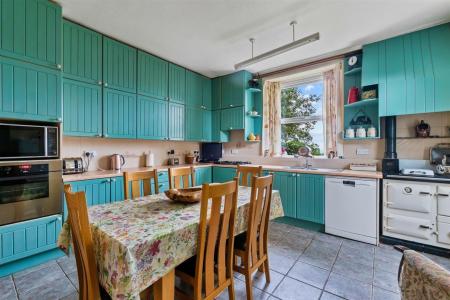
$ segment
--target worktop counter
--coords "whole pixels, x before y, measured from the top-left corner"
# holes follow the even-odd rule
[[[284,172],[325,175],[333,176],[354,177],[361,178],[382,179],[382,172],[359,171],[355,171],[347,169],[329,169],[325,168],[311,169],[294,169],[288,166],[274,165],[262,165],[263,169],[265,170],[277,172]],[[156,168],[157,169],[163,171],[167,171],[170,166],[164,165],[160,165],[162,166],[133,168],[125,168],[121,171],[109,170],[90,171],[79,174],[75,174],[63,175],[63,181],[66,182],[94,179],[123,176],[123,172],[130,171],[128,172],[141,171],[150,171]],[[236,168],[236,165],[224,165],[205,163],[201,163],[197,164],[185,164],[179,165],[176,167],[191,166],[197,168],[213,166],[232,168]]]

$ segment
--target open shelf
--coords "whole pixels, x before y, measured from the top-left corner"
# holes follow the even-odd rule
[[[421,137],[414,137],[416,136],[410,137],[397,137],[397,139],[423,139],[421,140],[428,139],[446,139],[450,138],[450,136],[439,136],[435,135],[437,136]]]
[[[347,141],[358,140],[376,140],[381,138],[379,136],[375,137],[371,137],[359,138],[358,137],[352,138],[348,138],[344,136],[343,135],[343,139]]]
[[[361,67],[357,67],[355,68],[354,68],[348,71],[344,72],[344,75],[351,75],[361,73],[362,69]]]
[[[350,104],[346,104],[343,106],[347,108],[350,107],[359,107],[373,105],[378,105],[378,98],[374,98],[372,99],[368,99],[360,100],[356,102]]]
[[[255,92],[255,93],[263,91],[259,88],[247,88],[246,90],[251,92]]]
[[[258,143],[262,141],[260,140],[248,140],[247,138],[246,142],[253,143]]]
[[[259,118],[263,116],[259,114],[257,115],[252,115],[247,113],[247,116],[253,118]]]

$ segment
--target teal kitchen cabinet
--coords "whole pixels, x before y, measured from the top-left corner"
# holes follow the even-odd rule
[[[136,94],[128,93],[107,88],[103,88],[103,137],[120,138],[131,138],[135,139],[137,137],[136,130],[137,125],[136,110]]]
[[[169,139],[172,140],[184,140],[185,138],[185,106],[181,104],[173,103],[169,103]]]
[[[165,140],[168,138],[169,120],[169,111],[168,113],[169,104],[167,101],[149,97],[138,95],[137,102],[137,138],[140,139],[161,140]]]
[[[240,71],[222,77],[221,85],[222,84],[221,90],[222,94],[221,101],[221,108],[227,108],[239,106],[244,106],[245,102],[246,92],[248,85],[248,81],[252,79],[252,75],[247,71]]]
[[[100,137],[102,134],[102,90],[101,86],[64,78],[63,81],[63,115],[64,119],[63,126],[63,134],[67,136],[89,136]]]
[[[214,142],[229,142],[229,132],[227,131],[221,131],[221,115],[222,111],[220,110],[213,110],[211,113],[211,120],[212,118],[211,127],[211,141]]]
[[[233,130],[244,129],[244,107],[233,107],[235,108],[222,109],[221,112],[221,130],[224,131]]]
[[[233,180],[236,175],[236,168],[232,167],[220,167],[214,166],[213,169],[213,182],[220,183],[221,183]]]
[[[67,20],[63,20],[63,75],[65,78],[69,78],[94,84],[102,85],[102,35],[94,31],[74,23]]]
[[[203,76],[202,77],[202,108],[206,110],[211,110],[212,108],[212,82],[210,78]]]
[[[20,62],[16,60],[3,57],[0,57],[0,117],[2,118],[57,122],[62,121],[61,76],[60,71],[47,68],[28,63]]]
[[[222,96],[222,77],[218,77],[213,79],[212,80],[212,102],[211,109],[213,110],[217,110],[221,108]]]
[[[295,218],[297,218],[296,191],[297,193],[296,186],[297,178],[295,173],[283,172],[275,172],[274,175],[273,189],[279,190],[284,212],[285,216]]]
[[[192,107],[199,108],[203,108],[203,83],[202,76],[196,73],[189,70],[186,70],[186,105]]]
[[[57,248],[57,241],[59,233],[62,227],[62,215],[53,215],[45,217],[13,224],[0,226],[0,266],[13,261],[34,255]]]
[[[373,44],[363,45],[362,73],[361,86],[367,86],[374,85],[378,84],[379,74],[379,43],[371,43]]]
[[[62,10],[60,6],[52,1],[42,0],[0,0],[0,54],[55,69],[61,69],[62,23]]]
[[[142,95],[164,100],[168,100],[168,95],[169,91],[168,87],[169,83],[169,66],[168,62],[164,60],[139,50],[138,53],[138,73],[137,92]]]
[[[208,183],[212,183],[212,167],[199,167],[195,168],[195,181],[196,185],[200,185]]]
[[[211,127],[212,121],[212,112],[209,110],[203,110],[202,113],[202,136],[201,141],[206,142],[207,142],[211,141],[212,137],[212,125]]]
[[[201,141],[203,137],[203,109],[195,107],[187,106],[186,107],[186,120],[185,124],[186,132],[186,140],[195,141]]]
[[[136,48],[131,47],[125,44],[112,39],[111,38],[103,37],[103,83],[104,87],[110,88],[132,93],[136,93],[136,61],[137,52]]]
[[[169,62],[168,73],[169,71],[169,100],[176,103],[185,104],[186,102],[186,70],[179,66]]]

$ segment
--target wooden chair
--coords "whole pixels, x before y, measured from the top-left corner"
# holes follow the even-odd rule
[[[262,176],[262,166],[246,166],[238,165],[237,168],[237,177],[238,177],[240,181],[240,185],[245,186],[251,186],[251,179],[255,176]]]
[[[203,184],[202,189],[202,193],[198,237],[197,252],[196,256],[188,260],[176,268],[176,274],[182,282],[186,283],[193,287],[193,295],[189,296],[176,287],[175,293],[179,299],[207,300],[214,299],[228,287],[229,298],[234,300],[233,256],[234,242],[234,231],[236,216],[238,181],[236,178],[235,180],[221,184]],[[210,212],[210,217],[208,220],[208,209]],[[221,208],[223,204],[223,212],[221,215]]]
[[[98,273],[94,254],[93,241],[88,218],[88,214],[85,194],[84,191],[72,193],[70,185],[66,184],[64,188],[69,217],[68,216],[68,221],[71,231],[74,252],[76,260],[79,288],[79,299],[85,300],[98,299],[105,299],[109,298],[105,291],[99,285]]]
[[[158,179],[157,170],[155,169],[152,171],[128,172],[124,172],[124,183],[125,199],[130,199],[150,195],[152,194],[151,189],[151,181],[153,178],[154,186],[154,195],[159,193],[158,183]],[[141,180],[143,183],[143,194],[141,194]],[[130,193],[130,185],[131,187],[131,196]]]
[[[179,167],[177,168],[169,168],[168,170],[169,182],[169,188],[172,189],[187,188],[191,186],[195,186],[195,169],[192,167]],[[191,185],[189,185],[189,176],[191,179]]]
[[[241,234],[236,237],[235,248],[234,270],[245,275],[247,298],[249,300],[253,299],[252,292],[252,275],[256,269],[265,272],[266,281],[270,283],[270,275],[268,255],[268,230],[270,210],[272,191],[273,175],[262,177],[253,177],[247,231]],[[238,256],[240,259],[240,264],[237,263]]]

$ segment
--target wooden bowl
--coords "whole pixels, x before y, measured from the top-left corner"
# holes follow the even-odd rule
[[[175,202],[188,203],[196,203],[200,201],[201,200],[201,196],[202,188],[200,187],[193,187],[195,188],[177,189],[170,189],[166,191],[165,192],[166,196],[171,200]]]

